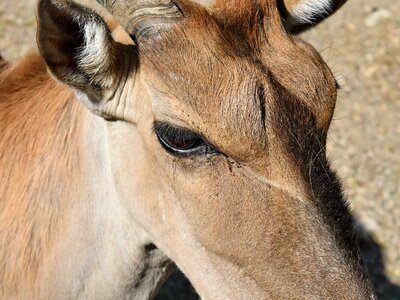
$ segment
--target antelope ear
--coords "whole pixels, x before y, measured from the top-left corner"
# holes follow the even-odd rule
[[[316,25],[337,11],[347,0],[277,0],[282,17],[284,25],[288,33],[297,34],[302,32]]]
[[[123,67],[122,57],[128,46],[120,44],[114,41],[110,31],[104,20],[96,13],[69,0],[39,0],[37,14],[38,22],[37,41],[40,52],[52,74],[59,80],[73,88],[77,93],[80,99],[89,109],[98,114],[104,116],[104,103],[108,101],[115,92]]]

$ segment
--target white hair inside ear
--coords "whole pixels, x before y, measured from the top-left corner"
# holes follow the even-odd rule
[[[81,69],[84,70],[87,76],[89,75],[94,82],[92,83],[104,86],[110,86],[112,80],[111,76],[106,76],[107,72],[110,67],[109,56],[109,40],[107,37],[108,33],[105,27],[94,20],[89,20],[83,25],[84,41],[84,45],[81,46],[81,50],[78,56],[78,64]]]
[[[319,23],[330,16],[340,8],[347,0],[279,0],[284,7],[281,11],[283,23],[288,33],[293,34],[298,34]]]
[[[308,23],[312,24],[318,20],[322,17],[329,14],[333,12],[333,7],[334,1],[330,0],[303,0],[295,7],[290,16],[300,23]]]

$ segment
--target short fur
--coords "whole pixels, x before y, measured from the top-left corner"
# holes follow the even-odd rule
[[[35,53],[18,64],[3,69],[0,75],[0,170],[3,181],[0,186],[0,270],[0,297],[8,299],[145,299],[153,297],[172,269],[172,260],[183,270],[203,299],[374,299],[375,295],[369,282],[356,245],[350,215],[339,181],[329,165],[325,151],[326,137],[336,102],[335,81],[328,67],[312,47],[286,32],[281,8],[273,1],[218,1],[206,7],[183,0],[172,2],[143,0],[142,4],[157,7],[155,11],[128,7],[139,3],[111,1],[110,7],[116,14],[135,17],[122,20],[135,42],[127,45],[116,42],[106,24],[95,12],[67,0],[39,0],[38,43],[42,59]],[[179,156],[164,151],[153,129],[157,121],[183,127],[206,139],[216,149],[212,154]],[[169,8],[164,20],[161,7]]]
[[[68,190],[68,181],[63,180],[69,177],[73,181],[73,174],[80,171],[77,159],[77,145],[80,140],[74,139],[77,128],[77,113],[79,105],[74,99],[72,92],[56,83],[49,77],[41,58],[36,55],[30,55],[18,64],[11,67],[0,75],[0,127],[2,131],[0,138],[1,149],[0,156],[0,165],[3,181],[0,187],[1,202],[0,219],[0,257],[0,279],[2,290],[17,290],[20,283],[34,284],[43,262],[45,253],[49,251],[63,224],[63,219],[59,209],[59,201],[63,201],[63,211],[67,211],[68,203],[60,197]],[[51,199],[51,203],[41,201],[51,194],[55,195]],[[48,155],[47,148],[53,149],[53,155]],[[68,147],[64,147],[64,142],[68,142]],[[65,185],[58,185],[62,180]],[[13,251],[7,252],[9,246]],[[46,189],[41,188],[46,183]],[[31,172],[37,168],[38,172]]]

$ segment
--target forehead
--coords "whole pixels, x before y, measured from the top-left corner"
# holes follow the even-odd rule
[[[159,36],[142,42],[143,56],[141,62],[150,68],[151,80],[154,84],[155,89],[165,95],[164,99],[182,121],[206,136],[216,140],[234,144],[247,143],[265,148],[266,123],[276,95],[276,86],[273,81],[291,81],[290,78],[279,78],[282,69],[291,64],[290,57],[284,55],[285,51],[292,53],[300,50],[293,45],[288,37],[279,41],[279,48],[273,45],[282,35],[262,37],[265,24],[257,23],[257,16],[247,12],[241,21],[234,24],[226,23],[224,18],[209,15],[207,12],[199,10],[170,30],[163,32]],[[284,82],[279,85],[285,86]]]
[[[198,126],[200,131],[208,131],[210,123],[222,128],[226,135],[232,135],[232,133],[254,138],[258,137],[263,122],[261,118],[260,101],[264,100],[262,91],[266,77],[261,68],[252,61],[253,56],[247,40],[243,37],[225,33],[216,20],[208,16],[201,19],[192,19],[168,32],[162,33],[162,37],[151,41],[144,51],[143,63],[150,66],[151,81],[155,84],[157,89],[168,95],[168,101],[177,109],[190,125]]]

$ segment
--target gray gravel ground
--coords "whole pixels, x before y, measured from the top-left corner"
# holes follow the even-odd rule
[[[354,214],[369,236],[369,244],[364,240],[361,245],[373,278],[376,282],[377,289],[382,299],[400,299],[400,150],[400,1],[392,0],[351,0],[334,17],[306,35],[307,39],[319,50],[343,85],[338,101],[334,120],[331,127],[328,151],[335,167],[343,179]]]
[[[358,221],[358,227],[361,234],[360,244],[370,273],[381,299],[400,299],[400,152],[400,0],[351,0],[333,17],[321,25],[304,35],[321,53],[333,70],[343,87],[339,95],[335,117],[330,130],[328,150],[334,166],[343,180],[353,212]],[[34,0],[0,0],[0,50],[7,59],[16,60],[35,46],[35,33]],[[193,294],[188,289],[189,283],[178,273],[174,273],[174,280],[168,282],[158,299],[194,299]]]

